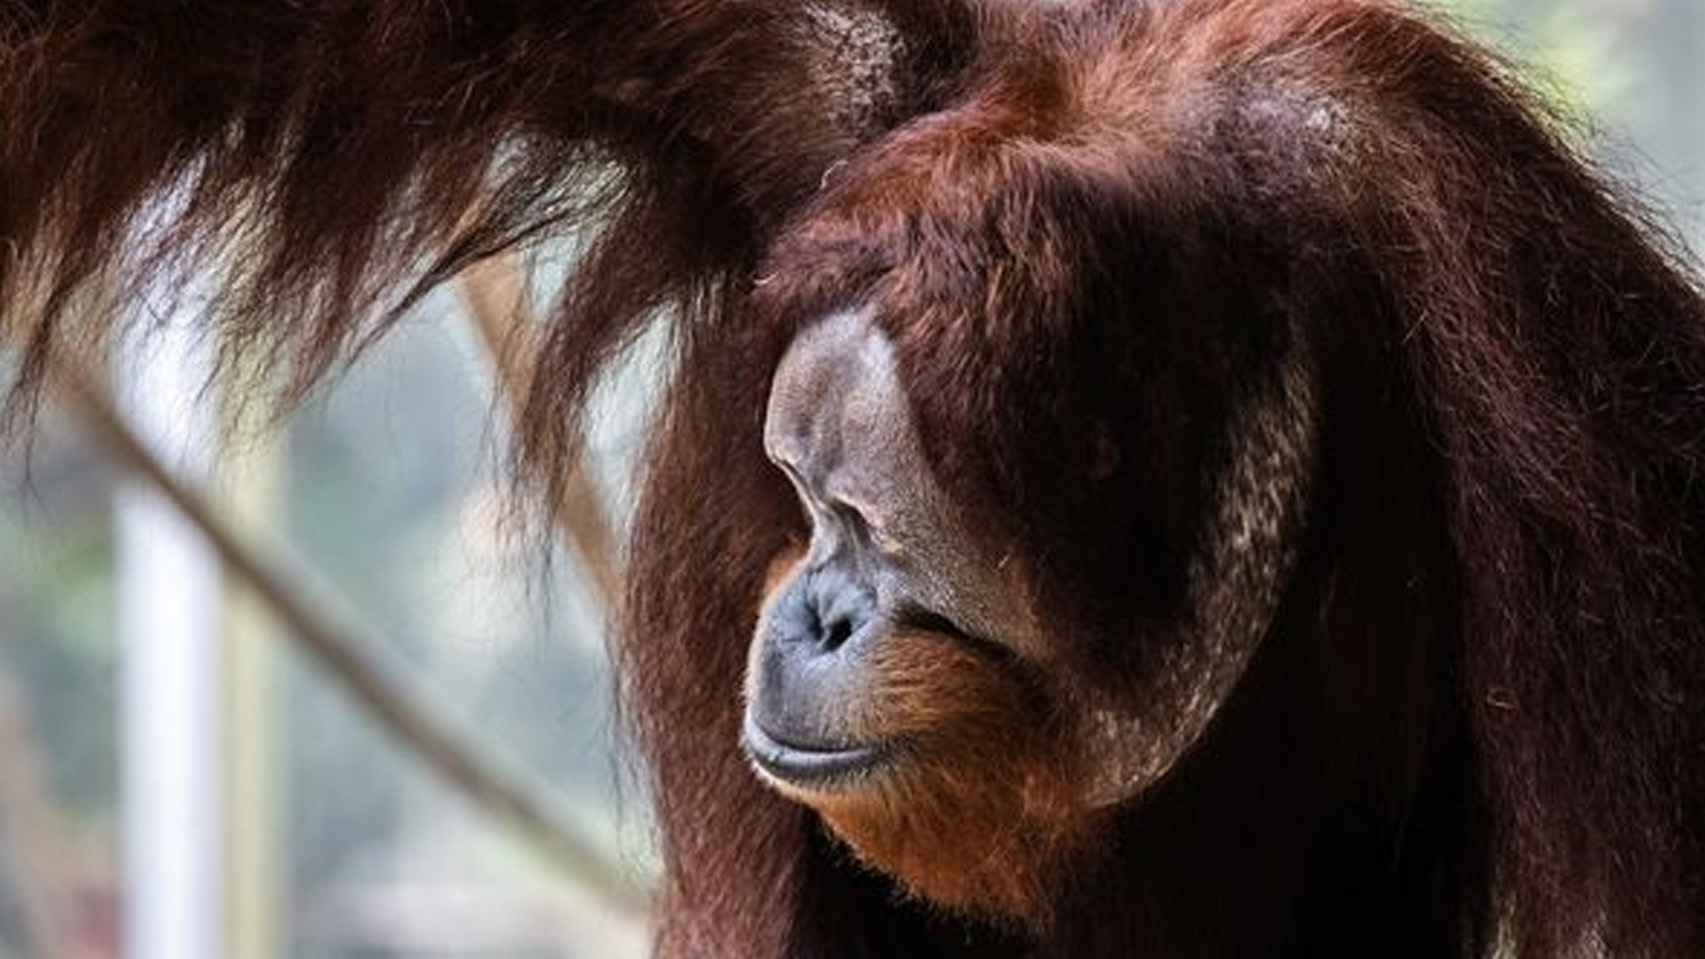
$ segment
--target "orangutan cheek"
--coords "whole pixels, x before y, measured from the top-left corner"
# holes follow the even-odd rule
[[[820,790],[777,784],[783,793],[817,810],[827,827],[865,864],[896,879],[909,893],[954,911],[1031,922],[1042,921],[1052,869],[1078,837],[1088,816],[1073,733],[1048,711],[1043,697],[996,664],[965,649],[959,640],[933,633],[897,631],[888,635],[858,699],[844,704],[853,738],[888,744],[889,758],[857,779]]]

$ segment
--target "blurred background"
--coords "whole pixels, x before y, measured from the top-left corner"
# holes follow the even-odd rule
[[[445,289],[345,375],[282,423],[262,424],[201,394],[195,341],[168,333],[137,345],[101,377],[121,385],[110,404],[97,389],[76,402],[49,403],[31,450],[14,445],[0,457],[0,959],[367,957],[626,957],[646,954],[645,891],[656,869],[643,786],[618,728],[604,642],[633,465],[659,363],[644,343],[598,401],[587,466],[551,554],[507,524],[503,344],[518,280],[497,268]],[[1583,144],[1698,251],[1705,234],[1705,4],[1697,0],[1455,0],[1438,5],[1514,61],[1541,92],[1579,120]],[[143,456],[130,437],[184,481],[183,504],[136,476]],[[566,266],[546,258],[533,281],[542,296]]]

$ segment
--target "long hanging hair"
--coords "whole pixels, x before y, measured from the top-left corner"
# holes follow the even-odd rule
[[[789,262],[771,247],[831,194],[863,189],[860,161],[934,122],[979,143],[1008,111],[1049,109],[1035,90],[1105,88],[1117,94],[1084,126],[1034,146],[1076,177],[1047,216],[1070,217],[1114,194],[1159,249],[1201,208],[1260,231],[1322,282],[1288,292],[1311,327],[1377,343],[1378,371],[1417,413],[1417,435],[1396,440],[1430,457],[1454,590],[1450,629],[1430,639],[1451,649],[1448,701],[1464,726],[1488,862],[1460,889],[1471,915],[1496,915],[1522,959],[1561,956],[1590,942],[1616,957],[1705,956],[1705,301],[1671,245],[1595,175],[1506,74],[1470,46],[1380,0],[1101,0],[1047,10],[958,0],[627,0],[300,0],[9,0],[0,12],[0,332],[22,352],[20,399],[28,402],[54,349],[108,335],[112,304],[185,263],[213,264],[220,290],[210,320],[228,353],[255,352],[287,367],[298,395],[392,324],[422,294],[477,260],[587,227],[592,237],[549,319],[516,435],[519,469],[556,503],[585,394],[612,356],[650,322],[669,325],[677,364],[647,474],[620,651],[629,713],[652,768],[668,867],[660,938],[665,954],[778,957],[927,941],[951,955],[973,939],[950,918],[893,902],[828,849],[803,812],[758,789],[738,761],[734,699],[762,571],[781,544],[791,507],[753,445],[781,331],[756,327],[747,296]],[[969,360],[993,375],[1022,360],[991,347]],[[1488,944],[1483,920],[1455,937],[1464,956]],[[927,228],[898,190],[891,224]],[[1200,274],[1180,280],[1202,289],[1247,278]],[[1117,889],[1071,892],[1117,909]]]

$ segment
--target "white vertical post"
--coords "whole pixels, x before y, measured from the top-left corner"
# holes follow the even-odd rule
[[[221,579],[218,559],[194,529],[155,491],[127,482],[117,495],[118,629],[120,636],[125,955],[130,959],[220,959],[221,925],[220,841],[222,830],[220,757]],[[122,407],[136,429],[170,467],[192,482],[204,479],[211,463],[213,428],[210,404],[196,401],[210,367],[204,346],[179,322],[132,342],[117,366]]]
[[[282,651],[278,629],[261,597],[250,585],[235,577],[225,592],[223,695],[224,836],[221,852],[224,897],[222,905],[224,953],[234,959],[278,959],[287,945],[286,929],[279,922],[286,909],[287,884],[280,881],[286,842],[283,838],[284,772],[280,765],[283,730],[277,662]],[[284,444],[255,438],[265,428],[255,410],[238,406],[242,419],[233,426],[245,442],[222,450],[218,474],[229,492],[225,505],[233,526],[241,533],[264,533],[284,503]],[[263,380],[259,370],[243,369],[238,380]]]

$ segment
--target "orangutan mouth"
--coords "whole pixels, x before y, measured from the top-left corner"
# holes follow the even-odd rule
[[[846,745],[826,745],[799,743],[776,737],[766,730],[749,714],[743,723],[741,745],[748,758],[762,773],[786,785],[818,792],[835,791],[866,780],[890,762],[894,755],[893,743]]]

